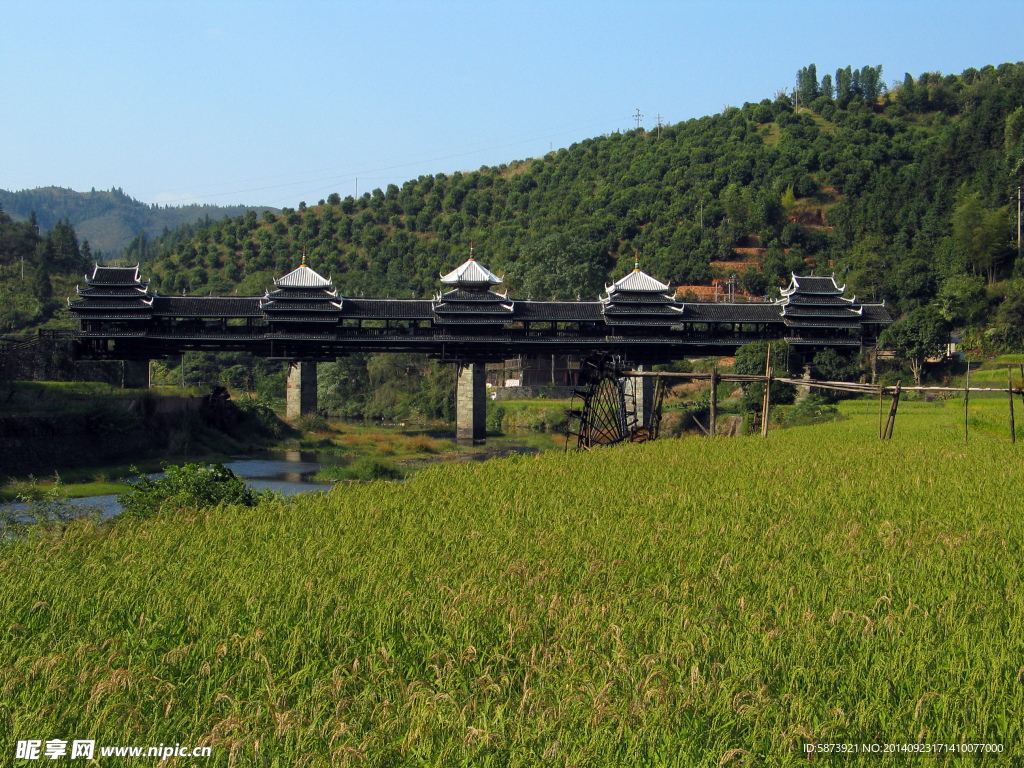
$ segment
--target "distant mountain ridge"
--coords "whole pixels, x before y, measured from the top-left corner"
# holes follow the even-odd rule
[[[244,215],[247,210],[254,210],[259,215],[268,210],[277,213],[278,209],[266,206],[226,206],[208,205],[162,206],[146,204],[127,195],[119,187],[110,190],[82,192],[52,186],[14,192],[0,189],[0,205],[14,220],[26,220],[34,209],[41,232],[52,230],[58,221],[70,220],[80,240],[88,240],[93,250],[99,250],[110,257],[118,254],[143,230],[150,239],[158,236],[165,228],[170,229],[208,217],[213,220]]]

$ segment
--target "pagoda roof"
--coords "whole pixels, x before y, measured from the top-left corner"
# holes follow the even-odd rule
[[[794,273],[791,277],[791,282],[789,286],[781,291],[783,296],[787,297],[795,293],[841,295],[845,290],[845,285],[839,287],[834,275],[828,276],[799,276]]]
[[[86,282],[90,285],[127,285],[140,284],[139,269],[139,264],[129,267],[114,267],[95,264],[92,275],[84,275]]]
[[[76,284],[76,292],[79,296],[86,297],[110,297],[115,298],[119,297],[130,298],[134,298],[149,295],[145,285],[137,284],[101,285],[87,284],[86,288],[82,288]]]
[[[626,292],[651,293],[662,293],[669,290],[669,284],[659,281],[641,270],[638,267],[617,281],[611,286],[606,286],[606,291],[609,295],[613,293]]]
[[[466,262],[450,272],[441,276],[441,283],[445,285],[454,285],[460,287],[483,287],[502,284],[503,280],[485,267],[481,265],[471,256]]]
[[[270,300],[286,299],[290,300],[297,299],[315,300],[322,299],[331,299],[338,298],[338,291],[335,289],[329,290],[325,288],[305,289],[284,288],[271,291],[267,290],[264,298]]]
[[[295,311],[332,312],[339,312],[342,308],[341,302],[327,301],[305,300],[290,300],[272,299],[261,301],[261,308],[265,311],[282,311],[291,312]]]
[[[818,305],[804,304],[782,305],[782,316],[805,317],[817,316],[846,317],[860,316],[863,312],[863,307],[859,305],[855,306],[843,306],[831,304]]]
[[[509,301],[507,294],[500,294],[493,291],[470,291],[459,288],[435,296],[435,301],[454,302],[504,302]]]
[[[332,285],[332,279],[323,277],[312,269],[305,265],[305,257],[303,263],[296,269],[280,278],[274,280],[275,286],[279,288],[315,288],[330,289]]]

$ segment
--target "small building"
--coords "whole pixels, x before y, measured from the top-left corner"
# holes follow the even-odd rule
[[[577,386],[581,355],[559,355],[526,354],[506,359],[499,363],[487,363],[487,383],[493,387]]]

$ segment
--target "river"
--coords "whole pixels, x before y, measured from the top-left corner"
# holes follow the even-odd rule
[[[260,452],[259,457],[232,457],[223,464],[255,490],[270,490],[289,496],[306,492],[327,492],[333,487],[330,483],[317,482],[313,478],[320,470],[328,466],[347,465],[351,459],[334,453],[285,450]],[[442,461],[480,461],[506,455],[538,453],[540,449],[522,444],[513,437],[491,441],[497,443],[489,450],[435,456],[427,459],[399,463],[406,465],[420,465]],[[67,499],[69,504],[83,509],[98,510],[102,519],[114,517],[122,511],[116,494]],[[8,508],[17,511],[28,509],[25,503],[11,503]]]

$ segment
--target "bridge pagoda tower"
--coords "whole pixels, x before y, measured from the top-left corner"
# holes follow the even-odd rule
[[[145,336],[147,323],[152,320],[155,294],[149,291],[149,282],[141,279],[138,264],[128,267],[109,267],[96,264],[91,275],[84,275],[86,288],[76,287],[79,299],[75,301],[68,300],[68,307],[81,318],[82,331],[96,331],[102,328],[115,330],[120,337]],[[150,360],[145,358],[123,360],[123,388],[148,388],[150,384]]]
[[[491,289],[504,281],[474,259],[472,244],[469,259],[450,273],[441,276],[442,285],[453,288],[434,297],[433,306],[434,321],[442,326],[448,324],[495,324],[500,326],[511,321],[514,310],[513,301]],[[458,442],[481,444],[486,440],[486,375],[484,361],[464,361],[459,372],[456,395],[456,438]]]
[[[607,295],[601,299],[603,317],[611,332],[617,335],[643,335],[646,329],[663,329],[683,322],[685,307],[672,294],[669,284],[663,283],[641,270],[638,257],[632,271],[605,289]],[[626,395],[635,405],[636,426],[649,428],[653,412],[653,379],[648,377],[632,377],[626,380]],[[637,370],[643,370],[645,366],[637,361]]]
[[[331,278],[325,278],[307,266],[304,252],[299,268],[274,281],[275,290],[267,291],[260,303],[260,308],[267,318],[268,324],[273,332],[287,333],[291,330],[310,328],[313,322],[317,330],[333,330],[337,327],[343,307],[343,299],[333,287]],[[317,363],[313,360],[293,360],[290,364],[286,386],[286,417],[292,420],[316,413],[318,405],[317,394]]]

